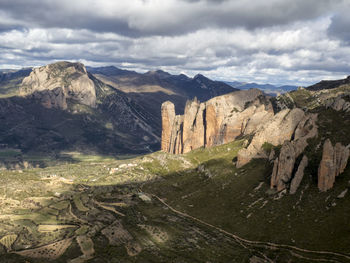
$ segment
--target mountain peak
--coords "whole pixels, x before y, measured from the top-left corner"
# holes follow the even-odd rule
[[[77,100],[82,104],[94,107],[96,102],[96,92],[94,82],[89,78],[85,66],[81,63],[76,63],[61,61],[37,68],[33,69],[29,76],[24,78],[21,84],[20,90],[22,95],[31,95],[40,101],[45,106],[49,108],[56,107],[64,109],[67,107],[66,102],[67,97]]]

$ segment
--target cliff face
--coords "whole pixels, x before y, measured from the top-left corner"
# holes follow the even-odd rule
[[[27,96],[31,96],[35,99],[39,100],[43,106],[49,108],[53,107],[63,109],[67,109],[66,99],[73,99],[82,104],[92,107],[96,107],[96,92],[94,83],[89,77],[84,65],[80,63],[60,62],[56,63],[34,69],[29,76],[23,79],[20,90],[21,94]]]
[[[175,111],[174,106],[170,101],[163,103],[162,108],[162,144],[161,149],[166,152],[173,153],[186,153],[196,148],[218,145],[232,141],[238,136],[244,134],[248,134],[255,130],[265,121],[274,115],[271,103],[265,98],[262,92],[256,89],[245,91],[239,91],[214,98],[204,103],[195,100],[187,102],[183,116],[175,116]]]
[[[349,156],[349,148],[344,146],[337,142],[334,148],[329,138],[324,142],[323,149],[322,160],[321,160],[318,171],[318,187],[320,191],[326,191],[332,188],[336,178],[339,174],[343,173],[347,165],[348,160]]]

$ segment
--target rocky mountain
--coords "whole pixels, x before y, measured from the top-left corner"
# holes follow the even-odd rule
[[[58,153],[62,151],[79,150],[108,154],[149,152],[158,148],[160,128],[159,120],[146,109],[124,93],[109,86],[93,77],[81,63],[58,62],[46,66],[33,69],[29,76],[25,77],[19,86],[19,96],[0,99],[0,117],[2,124],[0,130],[0,143],[10,148],[17,148],[24,151]]]
[[[86,69],[83,64],[79,63],[61,62],[34,69],[28,77],[24,78],[20,86],[20,94],[24,96],[28,95],[32,95],[34,99],[39,99],[44,106],[51,108],[51,106],[62,109],[67,109],[67,99],[71,99],[77,101],[77,103],[92,107],[96,107],[96,89],[92,79],[88,75]]]

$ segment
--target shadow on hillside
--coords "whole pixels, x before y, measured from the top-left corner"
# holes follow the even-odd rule
[[[36,101],[22,97],[0,98],[0,150],[13,149],[20,149],[24,154],[31,155],[56,158],[60,157],[62,152],[77,152],[94,155],[109,155],[114,156],[130,154],[133,155],[149,153],[159,149],[159,142],[152,138],[144,139],[147,135],[142,128],[137,125],[122,110],[116,106],[109,112],[105,111],[111,110],[103,104],[99,105],[96,109],[89,108],[85,106],[77,104],[70,111],[51,108],[46,108]],[[113,96],[109,101],[113,101]],[[67,159],[66,155],[63,159]]]
[[[77,227],[87,226],[92,227],[99,224],[110,225],[117,219],[127,226],[136,226],[140,218],[144,218],[139,209],[119,205],[116,210],[126,216],[117,215],[111,210],[98,206],[96,202],[100,202],[104,204],[113,204],[127,202],[122,198],[128,198],[128,202],[139,203],[143,204],[145,209],[150,210],[155,206],[164,206],[153,197],[151,204],[143,200],[141,195],[145,194],[152,198],[151,194],[155,194],[162,198],[169,204],[180,211],[187,213],[228,231],[252,240],[261,240],[267,242],[281,242],[281,244],[289,244],[288,235],[294,235],[287,231],[288,220],[277,219],[282,226],[283,231],[279,232],[278,226],[273,226],[284,238],[280,240],[278,235],[271,231],[271,225],[267,222],[275,217],[270,211],[281,211],[281,218],[287,217],[291,211],[290,204],[285,201],[289,198],[299,199],[295,196],[287,197],[280,201],[273,201],[273,197],[267,200],[266,190],[271,172],[271,165],[263,160],[255,160],[241,169],[234,168],[230,160],[218,158],[202,162],[197,167],[180,169],[176,171],[167,173],[154,180],[146,179],[135,182],[131,180],[120,183],[111,183],[99,186],[91,186],[83,184],[72,184],[70,191],[62,192],[59,198],[55,197],[48,206],[55,207],[55,203],[66,201],[70,202],[70,207],[61,209],[59,215],[71,210],[79,219],[78,221],[67,221],[66,224],[78,225]],[[292,259],[299,261],[297,251],[289,250],[282,247],[273,247],[255,246],[249,243],[249,249],[263,251],[276,262],[287,262]],[[42,208],[31,211],[35,215],[32,220],[41,220],[40,224],[49,224],[53,217],[51,209]],[[74,245],[59,259],[54,262],[65,262],[71,257],[79,255],[79,247]],[[255,205],[260,206],[264,203],[258,198],[265,198],[269,203],[266,208],[261,207],[253,212],[259,215],[254,219],[249,219],[245,216],[252,212],[251,207]],[[205,229],[214,233],[214,229],[202,224],[197,221],[189,220],[189,225]],[[220,168],[225,174],[218,174],[211,178],[204,171],[209,168],[213,169]],[[98,234],[94,237],[96,251],[107,252],[99,247],[101,240],[107,241]],[[162,223],[166,219],[165,215],[170,210],[164,207],[163,214],[157,216],[157,222]],[[8,262],[16,262],[22,258],[12,255],[6,255]],[[326,253],[324,257],[328,259],[338,259],[336,255]],[[29,235],[24,229],[21,233],[21,238],[25,239]],[[258,194],[256,188],[261,182],[265,183]],[[98,258],[108,257],[110,254],[96,254]],[[299,219],[300,223],[304,227],[303,219]],[[295,221],[302,217],[298,214]],[[199,196],[198,203],[193,203]],[[241,173],[237,178],[236,172]],[[248,209],[247,213],[241,212]],[[153,221],[147,221],[149,225]],[[84,207],[88,208],[85,212]],[[311,252],[310,256],[314,256]]]

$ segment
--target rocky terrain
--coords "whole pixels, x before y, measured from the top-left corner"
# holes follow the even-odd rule
[[[162,106],[162,150],[174,154],[182,154],[198,148],[224,144],[234,140],[239,137],[246,136],[246,146],[238,151],[236,163],[237,168],[243,167],[253,159],[260,158],[268,158],[273,164],[270,186],[278,192],[289,189],[292,195],[296,192],[303,178],[304,171],[308,164],[308,158],[304,152],[308,145],[308,141],[313,138],[324,141],[323,153],[318,170],[318,187],[320,191],[326,191],[332,188],[336,177],[344,172],[349,156],[349,146],[344,146],[338,141],[333,148],[330,138],[320,137],[318,133],[318,114],[322,113],[330,108],[334,111],[339,112],[347,118],[350,107],[349,97],[350,87],[347,79],[337,81],[323,81],[306,89],[302,88],[296,91],[272,99],[257,90],[240,91],[214,98],[201,104],[196,100],[187,102],[183,116],[175,114],[174,105],[170,102],[165,102]],[[274,151],[277,146],[278,156]],[[269,153],[265,149],[269,147]]]

